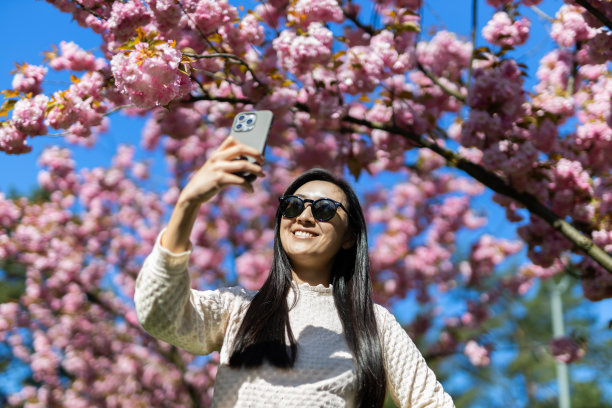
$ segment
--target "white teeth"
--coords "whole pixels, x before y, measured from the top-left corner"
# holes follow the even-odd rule
[[[302,237],[314,237],[315,235],[305,231],[295,231],[294,234],[295,236]]]

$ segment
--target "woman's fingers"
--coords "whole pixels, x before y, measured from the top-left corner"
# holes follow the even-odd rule
[[[217,163],[217,168],[220,170],[232,173],[242,172],[255,174],[259,177],[264,177],[265,175],[262,168],[259,164],[251,162],[245,159],[235,159],[231,161],[225,161]]]
[[[259,163],[263,163],[265,160],[264,156],[256,149],[236,141],[230,137],[225,140],[232,139],[229,143],[226,144],[225,141],[221,146],[216,152],[215,156],[221,159],[230,160],[243,156],[249,156]]]

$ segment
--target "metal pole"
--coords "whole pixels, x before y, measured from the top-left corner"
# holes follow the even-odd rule
[[[551,306],[553,333],[553,337],[561,337],[565,334],[563,318],[563,313],[561,293],[567,289],[568,283],[567,277],[563,277],[561,281],[557,284],[553,281],[551,283]],[[557,362],[556,367],[557,379],[559,391],[559,408],[570,408],[569,383],[569,377],[567,364],[563,362]]]

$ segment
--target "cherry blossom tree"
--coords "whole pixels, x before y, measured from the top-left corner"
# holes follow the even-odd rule
[[[523,295],[534,281],[577,270],[585,297],[593,301],[612,297],[612,180],[610,173],[612,146],[612,10],[608,0],[566,1],[548,22],[530,21],[524,10],[538,10],[539,0],[486,0],[493,13],[489,22],[474,22],[470,40],[443,29],[428,37],[420,31],[421,0],[338,1],[334,0],[272,0],[244,5],[226,0],[47,0],[100,37],[100,51],[86,51],[74,42],[62,42],[47,54],[43,65],[19,64],[0,108],[0,150],[5,154],[31,154],[38,135],[58,134],[68,143],[95,147],[114,114],[144,117],[141,148],[164,150],[171,179],[168,185],[151,187],[149,163],[133,160],[137,146],[121,145],[107,167],[77,168],[68,147],[51,147],[39,154],[41,199],[0,197],[0,258],[24,268],[25,292],[0,305],[0,338],[32,372],[31,383],[8,400],[13,406],[203,406],[210,401],[217,357],[197,358],[147,336],[138,325],[131,304],[135,277],[187,178],[225,138],[236,111],[269,108],[276,115],[269,141],[266,179],[256,181],[254,195],[228,189],[202,210],[193,232],[192,280],[197,287],[210,287],[238,283],[255,290],[264,280],[271,261],[272,226],[276,200],[290,180],[305,169],[318,166],[357,177],[392,174],[397,182],[387,188],[373,187],[364,195],[364,208],[372,230],[371,251],[376,301],[389,305],[414,294],[422,308],[407,328],[413,336],[429,335],[428,358],[464,352],[476,367],[490,363],[492,348],[479,342],[478,330],[490,317],[489,308],[502,297]],[[520,243],[484,234],[472,244],[465,259],[457,258],[458,234],[487,222],[472,206],[474,196],[490,188],[509,221],[517,224]],[[554,48],[533,67],[515,60],[534,24],[549,24]],[[469,291],[462,313],[452,315],[441,311],[436,298],[459,288]],[[496,274],[496,266],[526,246],[529,261],[512,274]],[[64,72],[71,85],[45,94],[48,70]],[[523,76],[531,71],[538,81],[528,89]],[[474,47],[478,33],[487,46]]]

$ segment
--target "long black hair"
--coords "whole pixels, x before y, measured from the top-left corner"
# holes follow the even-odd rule
[[[357,399],[359,407],[382,407],[386,391],[386,379],[381,345],[372,302],[366,225],[358,199],[351,186],[345,181],[322,169],[313,169],[304,173],[293,181],[283,195],[291,195],[301,186],[311,181],[325,181],[335,184],[343,191],[347,199],[349,229],[355,234],[356,242],[350,249],[340,249],[334,261],[331,278],[335,305],[342,323],[348,345],[354,357],[358,388]],[[279,208],[275,215],[274,256],[269,277],[252,300],[237,334],[229,364],[233,367],[253,367],[261,365],[265,359],[275,366],[283,368],[292,367],[296,359],[297,347],[289,322],[289,309],[286,299],[291,286],[292,277],[290,260],[282,246],[280,238],[280,224],[282,216]],[[285,342],[286,336],[289,340],[289,346]]]

